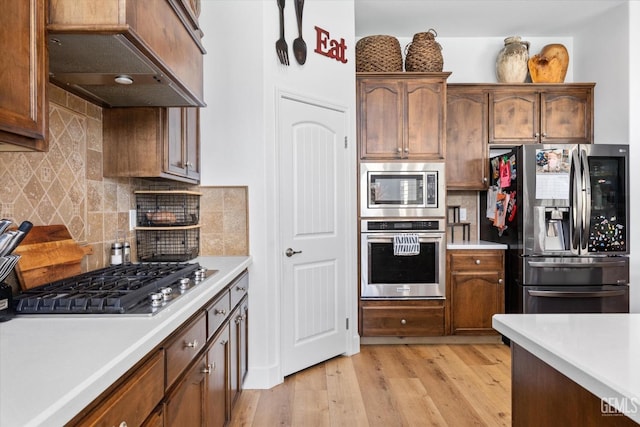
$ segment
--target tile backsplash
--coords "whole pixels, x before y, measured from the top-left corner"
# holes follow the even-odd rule
[[[12,219],[16,224],[28,219],[35,225],[65,224],[76,242],[93,246],[93,253],[83,260],[83,270],[91,270],[105,266],[109,261],[110,246],[116,239],[125,237],[133,242],[135,233],[129,230],[129,209],[135,209],[134,190],[147,186],[147,181],[133,178],[105,178],[102,173],[102,109],[54,85],[49,85],[49,152],[0,152],[0,217]],[[192,189],[202,192],[201,212],[200,255],[248,255],[247,187],[196,187]]]

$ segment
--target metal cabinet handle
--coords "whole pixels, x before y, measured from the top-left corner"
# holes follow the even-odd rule
[[[401,319],[400,323],[403,325],[405,325],[407,323],[406,319]]]
[[[235,323],[236,325],[240,324],[242,320],[242,316],[237,316],[235,319]]]
[[[535,138],[538,138],[540,136],[539,132],[536,132],[534,135]]]
[[[482,183],[486,183],[488,182],[488,178],[487,177],[483,177],[482,179]]]
[[[246,288],[244,287],[237,286],[236,289],[237,291],[241,291],[242,292],[246,291]]]
[[[224,309],[214,309],[214,314],[217,315],[226,315],[226,310]]]
[[[197,348],[199,344],[197,340],[192,341],[194,342],[186,342],[185,344],[185,348]]]
[[[119,425],[119,427],[128,427],[128,425],[126,421],[122,421]]]
[[[503,283],[503,279],[501,278],[499,279],[498,280],[498,284],[502,284]]]
[[[402,148],[400,147],[398,147],[396,151],[398,152],[396,153],[401,153],[402,152]]]
[[[201,372],[204,374],[211,374],[213,370],[213,366],[210,364],[209,364],[205,366],[205,367]]]
[[[288,257],[290,257],[296,254],[302,253],[302,251],[295,251],[291,248],[287,248],[285,252],[285,255]]]
[[[475,262],[476,265],[480,265],[481,263],[480,259],[476,259]]]
[[[409,152],[409,148],[405,148],[404,151],[404,152],[408,154]]]

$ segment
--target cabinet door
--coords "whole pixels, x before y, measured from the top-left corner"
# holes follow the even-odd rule
[[[207,352],[207,359],[208,363],[207,368],[208,372],[206,384],[206,421],[202,426],[213,427],[223,427],[227,421],[231,419],[231,408],[229,398],[229,383],[230,335],[230,328],[228,322],[219,332],[210,345]]]
[[[185,164],[186,162],[183,141],[183,113],[182,108],[173,107],[166,109],[166,121],[165,125],[166,139],[166,145],[165,150],[166,154],[166,168],[167,172],[174,173],[180,175],[186,175],[187,169]]]
[[[2,92],[0,99],[0,142],[10,143],[13,151],[19,146],[29,150],[47,151],[48,147],[46,140],[47,128],[48,102],[46,98],[46,85],[48,84],[45,33],[45,0],[3,1],[0,23],[4,35],[0,39],[0,51],[3,55],[0,76],[0,85]]]
[[[486,142],[488,138],[488,95],[486,91],[476,88],[448,85],[447,90],[446,161],[446,183],[448,189],[465,190],[482,190],[488,187],[488,146]]]
[[[403,157],[411,159],[444,159],[444,146],[446,87],[442,80],[417,79],[417,80],[407,80],[406,85],[404,116],[404,143],[402,147]]]
[[[164,419],[166,427],[203,426],[206,419],[205,404],[205,397],[207,394],[207,388],[206,381],[208,377],[208,373],[206,361],[206,354],[202,354],[191,368],[183,377],[166,401],[165,406],[165,415]]]
[[[400,158],[402,154],[403,126],[403,83],[395,79],[360,79],[358,83],[358,119],[360,155],[361,159],[389,159]]]
[[[504,252],[499,250],[486,250],[482,251],[470,250],[448,251],[447,264],[450,296],[451,328],[453,334],[477,335],[496,334],[491,325],[492,315],[504,312]]]
[[[186,173],[188,177],[198,180],[200,179],[200,136],[199,115],[200,109],[195,107],[183,108],[183,127],[184,133],[183,142],[184,148]]]
[[[361,336],[367,337],[384,336],[410,336],[414,337],[439,336],[445,335],[445,322],[444,305],[441,300],[407,300],[397,301],[382,300],[378,301],[360,301],[360,322]]]
[[[247,371],[248,325],[248,303],[246,297],[232,314],[230,318],[230,394],[231,392],[230,401],[232,408],[242,389],[242,384]]]
[[[592,115],[593,109],[592,88],[581,89],[569,89],[547,90],[541,94],[541,142],[546,143],[593,143],[593,120]]]
[[[494,90],[489,95],[489,143],[504,144],[526,144],[539,142],[539,115],[540,109],[539,92],[529,90]]]

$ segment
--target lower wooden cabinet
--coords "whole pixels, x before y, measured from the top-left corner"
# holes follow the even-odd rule
[[[153,427],[166,426],[193,426],[222,427],[231,421],[233,404],[242,390],[242,384],[248,368],[248,274],[246,269],[179,328],[154,351],[72,420],[68,425],[73,426],[135,426]]]
[[[451,333],[457,335],[477,335],[498,334],[492,327],[492,315],[499,313],[504,313],[504,250],[449,250],[447,257],[447,266],[449,286],[451,321]]]
[[[444,300],[386,300],[382,301],[364,300],[360,301],[360,316],[361,336],[366,337],[403,336],[409,337],[426,336],[440,336],[445,335],[445,311]]]
[[[87,415],[77,420],[73,420],[69,425],[86,426],[102,426],[141,425],[162,399],[164,395],[164,353],[162,349],[157,351],[143,364],[126,375],[121,383],[92,409]]]

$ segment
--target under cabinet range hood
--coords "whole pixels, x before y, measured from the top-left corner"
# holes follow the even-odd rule
[[[50,72],[48,77],[52,83],[104,107],[183,107],[190,106],[201,107],[205,106],[202,100],[188,90],[148,57],[125,36],[120,34],[48,33],[48,40]]]

